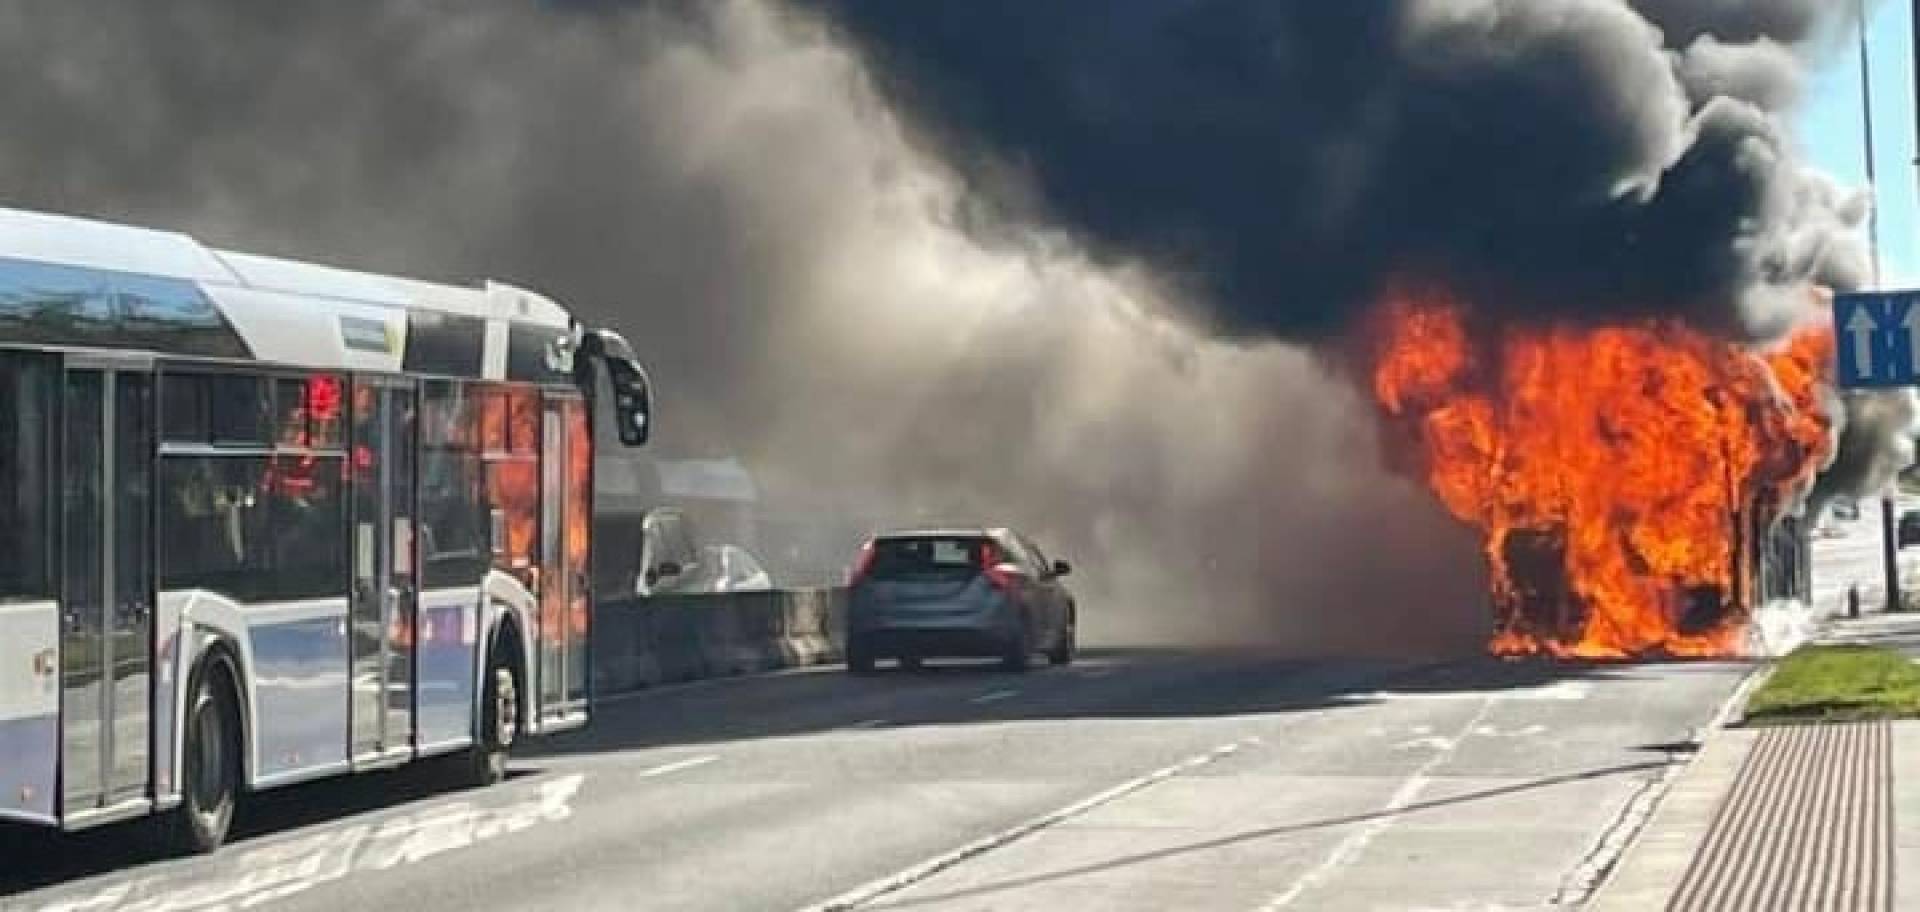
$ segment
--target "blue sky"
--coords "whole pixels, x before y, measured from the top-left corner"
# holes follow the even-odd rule
[[[1888,286],[1920,286],[1920,192],[1916,191],[1914,91],[1911,4],[1902,0],[1879,0],[1873,4],[1868,27],[1875,115],[1875,160],[1878,167],[1882,252]],[[1850,37],[1824,60],[1809,82],[1807,104],[1798,118],[1798,139],[1815,165],[1853,186],[1866,186],[1861,119],[1861,93],[1857,37]]]

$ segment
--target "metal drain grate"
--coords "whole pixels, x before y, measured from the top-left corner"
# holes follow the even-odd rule
[[[1891,727],[1887,722],[1789,726],[1763,730],[1711,826],[1703,844],[1668,906],[1669,910],[1890,910],[1892,906]]]

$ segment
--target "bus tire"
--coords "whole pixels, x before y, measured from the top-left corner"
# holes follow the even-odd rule
[[[239,796],[241,771],[239,714],[232,674],[224,660],[204,663],[192,678],[184,722],[182,767],[180,772],[181,804],[163,819],[164,839],[171,851],[182,854],[208,854],[221,847],[228,835]]]
[[[463,759],[465,769],[461,777],[467,786],[482,787],[497,784],[505,779],[511,750],[520,730],[521,700],[520,676],[509,649],[514,641],[508,637],[501,637],[492,651],[482,680],[483,694],[480,706],[480,722],[474,745]]]

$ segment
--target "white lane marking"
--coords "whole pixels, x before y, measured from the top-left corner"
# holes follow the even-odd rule
[[[1416,749],[1425,749],[1443,751],[1450,751],[1456,746],[1457,740],[1439,736],[1424,736],[1395,744],[1393,749],[1397,751]]]
[[[1114,671],[1112,668],[1086,668],[1076,672],[1077,676],[1086,679],[1096,679],[1108,677],[1112,675]]]
[[[572,816],[572,805],[586,778],[580,773],[539,783],[537,788],[520,789],[504,803],[483,807],[471,802],[454,802],[376,823],[361,823],[220,856],[210,865],[191,865],[179,874],[146,877],[42,908],[62,912],[179,912],[252,908],[357,874],[394,869]]]
[[[1564,681],[1551,684],[1503,691],[1497,694],[1498,699],[1510,701],[1578,701],[1586,699],[1592,691],[1592,683],[1581,681]],[[1385,690],[1356,695],[1347,699],[1363,702],[1484,699],[1489,695],[1481,691],[1399,691]]]
[[[847,729],[854,730],[868,730],[878,728],[890,724],[888,719],[868,719],[846,726]]]
[[[638,778],[650,778],[668,775],[677,772],[701,766],[713,762],[718,759],[718,755],[703,755],[653,767],[638,773]]]
[[[1021,692],[1017,690],[997,690],[971,698],[968,702],[976,704],[986,704],[1004,700],[1019,696]]]
[[[868,883],[821,903],[804,908],[801,912],[840,912],[855,909],[922,881],[957,864],[1007,845],[1025,837],[1182,774],[1218,761],[1260,743],[1260,737],[1251,736],[1191,757],[1101,792],[1075,803],[982,838],[883,878]]]
[[[1503,699],[1503,695],[1486,698],[1470,720],[1451,738],[1432,739],[1443,745],[1408,776],[1388,799],[1382,813],[1366,821],[1337,844],[1327,857],[1260,908],[1260,912],[1276,912],[1291,905],[1303,895],[1323,885],[1342,869],[1355,861],[1371,842],[1398,822],[1401,811],[1413,803],[1431,781],[1432,774],[1453,756],[1459,745],[1473,730],[1481,725],[1495,704]]]
[[[1534,724],[1511,730],[1504,730],[1492,725],[1481,725],[1472,732],[1475,736],[1498,738],[1515,738],[1530,737],[1547,733],[1549,729],[1545,724]]]

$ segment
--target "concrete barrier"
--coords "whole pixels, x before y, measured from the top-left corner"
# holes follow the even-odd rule
[[[841,658],[844,609],[844,590],[787,590],[783,591],[625,598],[603,601],[596,606],[592,643],[595,693],[603,696],[624,693],[655,685],[837,661]]]

